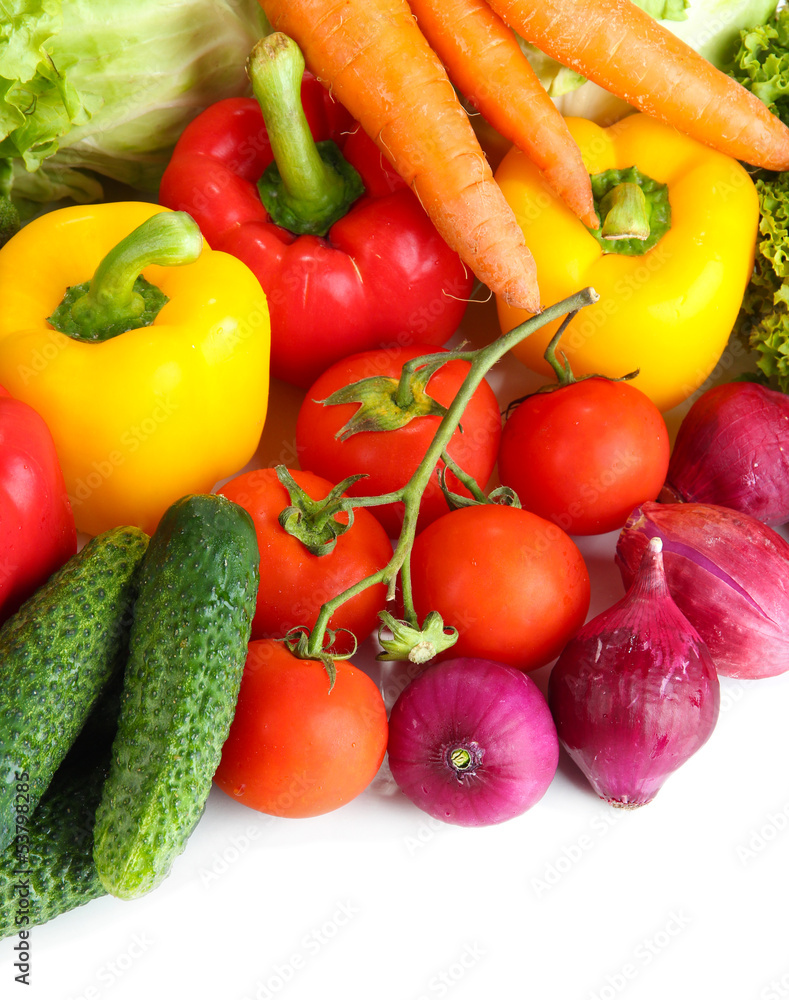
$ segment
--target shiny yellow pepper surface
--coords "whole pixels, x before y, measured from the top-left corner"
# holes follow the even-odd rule
[[[58,209],[25,225],[0,252],[0,385],[41,413],[53,434],[79,531],[94,535],[116,525],[132,524],[152,533],[166,507],[185,494],[210,492],[218,481],[242,468],[255,454],[267,410],[270,327],[266,298],[254,274],[233,256],[209,250],[191,217],[142,202],[121,202]]]
[[[757,192],[745,169],[737,162],[644,115],[636,113],[605,129],[585,119],[568,119],[568,125],[579,147],[595,188],[596,206],[603,230],[594,234],[562,204],[527,158],[514,148],[504,158],[495,176],[519,222],[536,261],[542,302],[552,304],[588,285],[601,297],[572,320],[559,345],[576,376],[597,373],[615,378],[638,369],[639,375],[632,381],[665,412],[692,394],[712,373],[724,352],[752,271],[759,216]],[[542,357],[558,324],[547,325],[512,349],[514,354],[532,370],[550,377],[553,372]],[[497,301],[499,319],[503,332],[521,323],[528,315]]]

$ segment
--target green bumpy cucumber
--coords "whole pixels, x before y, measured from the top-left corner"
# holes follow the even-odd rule
[[[125,658],[135,593],[136,575],[149,541],[148,536],[136,527],[119,527],[93,538],[40,588],[0,629],[0,853],[15,837],[20,806],[16,786],[24,773],[29,789],[26,803],[32,812],[81,729],[100,694]]]
[[[93,858],[93,827],[102,787],[109,768],[108,753],[103,761],[89,765],[84,762],[67,759],[56,773],[33,815],[0,857],[0,939],[30,928],[106,894],[98,876]]]
[[[260,560],[253,520],[243,508],[220,495],[190,495],[173,504],[165,513],[152,539],[141,569],[131,633],[117,735],[113,745],[111,766],[98,811],[94,836],[94,857],[102,884],[114,896],[128,900],[147,893],[163,882],[203,812],[235,710],[256,602]]]
[[[100,881],[93,857],[93,830],[104,781],[109,771],[111,744],[117,729],[122,673],[118,670],[102,693],[78,736],[33,813],[0,857],[0,939],[41,924],[107,893]],[[24,783],[18,783],[19,796],[24,796]]]

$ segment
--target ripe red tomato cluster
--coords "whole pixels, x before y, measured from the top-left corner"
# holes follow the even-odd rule
[[[661,414],[643,393],[624,382],[591,377],[535,394],[519,402],[503,423],[496,394],[484,380],[474,393],[445,452],[485,491],[498,464],[499,479],[517,493],[521,505],[506,502],[474,503],[451,510],[435,470],[423,495],[410,562],[411,597],[420,623],[433,610],[458,631],[457,642],[443,656],[482,657],[530,671],[553,661],[584,622],[590,605],[590,574],[572,536],[619,529],[634,506],[657,495],[665,478],[669,453],[668,434]],[[307,816],[337,808],[362,791],[375,775],[386,749],[387,719],[380,693],[369,678],[346,661],[336,662],[337,680],[332,692],[323,662],[295,658],[280,640],[294,627],[312,628],[323,603],[385,567],[402,527],[402,502],[355,508],[353,522],[329,554],[313,555],[280,524],[279,514],[288,504],[288,494],[272,468],[245,473],[228,482],[221,491],[247,509],[256,524],[261,555],[261,582],[250,651],[234,723],[217,776],[217,784],[237,800],[275,815]],[[441,350],[418,345],[370,351],[348,357],[325,370],[306,394],[296,420],[296,446],[301,470],[290,474],[312,499],[320,499],[347,476],[364,475],[348,487],[346,496],[369,497],[393,493],[407,484],[434,438],[441,415],[421,415],[389,430],[342,433],[359,402],[323,402],[343,387],[373,377],[399,378],[405,362]],[[379,583],[364,589],[334,612],[328,627],[338,630],[332,651],[348,654],[345,628],[360,642],[373,632],[386,602],[386,587]],[[426,394],[448,408],[469,370],[468,362],[453,360],[438,368],[427,381]],[[467,489],[447,469],[446,486],[471,499]]]

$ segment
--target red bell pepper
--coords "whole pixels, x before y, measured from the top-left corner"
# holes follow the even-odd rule
[[[73,517],[54,443],[47,425],[37,411],[25,403],[10,396],[4,388],[0,387],[0,622],[4,621],[77,550],[77,536]]]
[[[329,365],[349,354],[392,344],[403,346],[416,341],[441,346],[457,330],[473,285],[473,276],[439,235],[409,187],[383,158],[374,143],[314,76],[304,70],[304,61],[296,45],[286,38],[272,60],[261,53],[280,35],[263,39],[252,53],[249,66],[255,97],[220,100],[196,118],[182,133],[162,180],[159,195],[160,204],[193,215],[210,247],[238,256],[256,274],[268,298],[272,331],[271,375],[307,388]],[[331,201],[333,189],[344,185],[336,179],[337,162],[326,151],[333,144],[361,183],[335,211],[335,220],[322,230],[304,204]],[[278,216],[278,226],[263,201],[275,215],[285,196],[306,221],[294,226],[292,215]],[[264,178],[277,170],[283,186],[267,197]],[[293,108],[294,104],[302,126],[293,127]],[[283,78],[289,74],[291,87],[288,99]],[[268,72],[277,74],[277,85],[272,85]],[[316,165],[315,145],[323,158]]]

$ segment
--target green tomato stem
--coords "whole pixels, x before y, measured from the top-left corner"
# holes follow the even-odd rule
[[[355,507],[402,501],[405,507],[402,528],[389,563],[382,569],[360,581],[323,605],[309,638],[308,651],[317,653],[323,648],[324,636],[330,618],[343,603],[370,586],[383,582],[388,585],[392,594],[398,572],[401,578],[402,595],[407,621],[416,624],[411,588],[410,556],[415,536],[420,503],[424,491],[455,430],[470,399],[492,366],[514,346],[544,326],[569,313],[573,315],[582,308],[597,301],[599,297],[593,288],[584,288],[509,331],[484,347],[473,351],[444,353],[440,356],[446,361],[462,358],[470,363],[470,368],[454,399],[448,408],[422,460],[410,479],[401,489],[380,497],[348,498],[348,504]],[[412,368],[425,363],[425,357],[407,362]]]
[[[464,485],[475,500],[479,503],[488,503],[488,498],[481,487],[473,477],[468,474],[453,460],[446,451],[442,453],[441,459],[448,470],[452,472],[459,481]]]
[[[555,373],[559,386],[569,385],[576,381],[575,377],[564,354],[561,361],[557,357],[557,348],[561,338],[574,314],[569,314],[560,325],[547,346],[544,357]]]
[[[406,410],[413,404],[414,400],[412,389],[412,382],[414,373],[417,368],[433,367],[436,369],[451,360],[470,360],[475,352],[469,351],[445,352],[419,356],[404,363],[394,399],[395,404],[401,409]]]
[[[544,358],[554,371],[558,384],[543,386],[535,391],[539,393],[550,392],[589,378],[602,378],[612,381],[626,381],[634,379],[639,374],[638,370],[617,377],[592,373],[576,377],[573,372],[569,362],[565,355],[561,354],[561,361],[557,355],[557,350],[561,337],[575,314],[571,313],[563,321],[551,339],[544,353]]]

